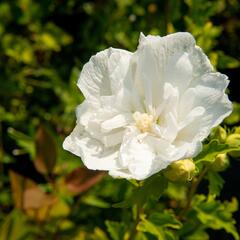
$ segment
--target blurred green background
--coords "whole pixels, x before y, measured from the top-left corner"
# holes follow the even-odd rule
[[[46,0],[0,0],[0,7],[0,240],[41,239],[74,239],[78,240],[93,239],[105,240],[109,239],[120,240],[124,238],[116,238],[112,232],[112,221],[129,221],[131,212],[110,208],[111,204],[123,200],[133,186],[125,180],[114,180],[102,173],[89,171],[82,167],[81,160],[62,150],[63,139],[72,129],[75,123],[75,108],[84,98],[75,85],[82,67],[94,53],[109,47],[122,48],[135,51],[138,41],[139,33],[159,35],[164,35],[178,31],[190,31],[194,36],[198,44],[209,57],[214,67],[230,77],[230,100],[240,101],[238,84],[240,72],[239,54],[240,50],[240,5],[238,0],[168,0],[157,1],[149,0],[97,0],[93,1],[61,0],[50,1]],[[223,197],[228,198],[238,194],[235,183],[240,181],[239,171],[232,167],[225,173],[226,185]],[[240,107],[236,104],[236,113],[231,120],[231,124],[239,124],[240,116]],[[232,239],[224,233],[213,235],[210,239]],[[124,231],[124,225],[120,225],[116,228]]]

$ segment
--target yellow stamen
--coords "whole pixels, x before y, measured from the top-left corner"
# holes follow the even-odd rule
[[[154,119],[153,115],[152,115],[145,113],[135,112],[133,115],[133,117],[136,123],[136,127],[142,132],[151,132],[153,123],[154,123]]]

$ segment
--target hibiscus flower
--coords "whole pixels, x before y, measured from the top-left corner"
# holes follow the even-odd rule
[[[77,119],[76,127],[63,143],[65,149],[80,157],[87,168],[97,170],[106,170],[114,177],[142,180],[164,169],[170,164],[175,161],[194,157],[202,150],[202,142],[209,134],[212,128],[220,124],[232,111],[232,106],[225,91],[229,82],[227,76],[215,71],[206,55],[196,44],[192,35],[188,33],[175,33],[163,37],[140,34],[139,45],[134,53],[119,49],[110,48],[96,54],[84,65],[77,84],[85,98],[84,102],[78,106],[76,111]]]

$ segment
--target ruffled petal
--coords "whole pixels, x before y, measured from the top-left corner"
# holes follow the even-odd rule
[[[189,122],[182,128],[178,134],[178,139],[185,139],[188,141],[194,140],[194,138],[202,141],[205,138],[209,135],[211,129],[221,123],[225,117],[226,117],[231,113],[232,109],[232,105],[227,96],[223,91],[225,90],[226,84],[221,78],[221,75],[215,74],[215,78],[214,82],[215,88],[203,85],[199,85],[193,88],[189,88],[183,95],[179,105],[179,115],[182,121],[186,123],[189,119],[189,115],[197,108],[201,112],[195,113],[194,122],[193,120]],[[210,78],[214,77],[212,75]],[[220,78],[217,77],[220,76]]]
[[[127,71],[129,64],[129,60],[132,54],[132,53],[124,50],[118,49],[110,48],[105,50],[98,53],[90,59],[88,63],[85,64],[80,75],[80,77],[77,84],[87,100],[93,102],[97,105],[99,105],[99,101],[101,96],[108,96],[116,94],[120,90],[122,86],[123,79]]]
[[[153,165],[154,160],[156,156],[151,146],[144,141],[144,139],[146,136],[145,134],[141,134],[136,128],[132,127],[133,128],[129,128],[127,132],[124,136],[123,141],[120,148],[119,157],[119,166],[120,164],[122,169],[128,169],[132,179],[133,178],[139,180],[141,180],[146,178],[151,175],[152,175]]]
[[[96,139],[92,138],[90,135],[85,132],[83,127],[79,123],[77,125],[69,136],[65,140],[63,144],[63,148],[68,151],[80,157],[87,168],[94,170],[106,170],[118,169],[118,154],[119,146],[115,147],[105,147],[101,142]]]
[[[192,66],[188,57],[188,56],[195,46],[195,39],[188,33],[176,33],[163,37],[145,36],[141,34],[139,45],[130,62],[131,73],[131,77],[126,78],[127,80],[126,87],[134,87],[138,92],[139,96],[144,99],[147,108],[157,107],[161,103],[163,94],[163,87],[165,82],[169,82],[173,87],[184,88],[191,79],[192,73]],[[132,77],[133,84],[129,83]]]

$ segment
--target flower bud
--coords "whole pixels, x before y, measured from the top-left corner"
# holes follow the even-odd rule
[[[226,143],[232,146],[239,146],[240,144],[240,134],[238,133],[233,133],[235,134],[230,134],[227,138]],[[230,154],[229,155],[235,158],[236,158],[240,157],[240,151],[232,151],[228,153]]]
[[[224,143],[225,142],[227,137],[227,133],[225,129],[223,127],[219,126],[213,130],[212,134],[212,138],[218,139],[220,143]]]
[[[184,182],[189,181],[191,181],[194,175],[195,171],[195,165],[192,159],[183,159],[172,163],[164,172],[164,176],[171,181],[175,182],[176,181]]]
[[[212,163],[210,168],[214,171],[219,172],[224,171],[229,165],[229,161],[228,157],[226,153],[222,153],[224,154],[218,154],[216,157],[214,162]]]
[[[240,134],[240,127],[239,126],[237,127],[234,128],[234,133]]]

